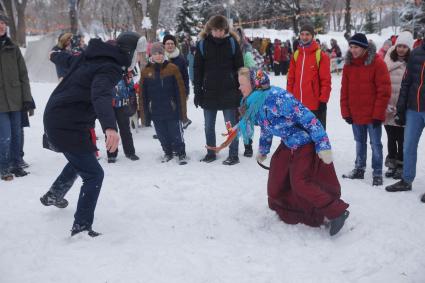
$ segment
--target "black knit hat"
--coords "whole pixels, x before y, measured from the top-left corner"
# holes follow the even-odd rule
[[[310,33],[310,34],[314,36],[315,34],[314,27],[312,25],[308,24],[305,24],[301,27],[300,32],[300,33],[304,31],[306,31]]]
[[[0,12],[0,21],[2,21],[6,23],[7,26],[8,24],[9,19],[8,18],[4,13]]]
[[[214,29],[218,29],[225,30],[226,35],[229,31],[229,24],[226,17],[225,17],[221,15],[217,15],[212,17],[211,17],[207,23],[207,28],[210,30]]]
[[[171,40],[173,41],[176,46],[177,46],[177,44],[176,37],[170,34],[168,34],[164,36],[162,43],[165,45],[166,41]]]
[[[361,33],[357,33],[351,37],[349,41],[349,45],[355,45],[366,49],[369,46],[368,41],[365,35],[366,34]]]

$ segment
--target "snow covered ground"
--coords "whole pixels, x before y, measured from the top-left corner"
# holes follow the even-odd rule
[[[302,225],[288,225],[280,221],[274,212],[268,209],[266,197],[267,172],[256,165],[255,158],[244,158],[240,147],[241,161],[239,165],[228,167],[221,164],[228,152],[223,150],[216,162],[207,164],[197,161],[205,154],[202,110],[194,108],[191,98],[188,113],[193,122],[184,135],[190,160],[187,166],[180,166],[173,162],[163,164],[158,160],[162,154],[159,142],[152,139],[153,128],[144,128],[134,135],[136,150],[142,160],[133,162],[124,157],[121,150],[117,164],[107,164],[103,157],[100,161],[106,173],[96,212],[94,228],[104,234],[94,239],[84,235],[69,237],[79,191],[80,180],[66,197],[71,203],[65,210],[41,206],[39,199],[47,190],[64,165],[66,160],[61,155],[42,149],[41,145],[43,109],[46,102],[55,85],[32,83],[32,90],[38,107],[25,134],[25,159],[30,165],[30,176],[0,183],[0,283],[64,282],[113,283],[119,282],[168,283],[208,283],[229,282],[233,283],[332,282],[425,282],[425,205],[419,201],[420,194],[425,193],[424,138],[420,145],[417,178],[412,192],[391,194],[384,191],[384,187],[372,187],[370,164],[364,180],[349,181],[340,179],[343,199],[350,204],[350,216],[341,232],[331,239],[326,228],[313,228]],[[340,76],[334,75],[332,96],[328,110],[328,131],[333,147],[338,176],[352,169],[355,153],[351,128],[340,118],[339,103]],[[217,133],[225,130],[223,119],[220,115],[217,124]],[[287,83],[282,76],[271,80],[277,85],[283,86]],[[395,182],[385,178],[385,185]],[[382,140],[386,145],[386,133]]]

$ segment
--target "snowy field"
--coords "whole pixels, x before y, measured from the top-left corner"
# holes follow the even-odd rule
[[[207,164],[197,161],[205,154],[202,110],[194,108],[191,95],[188,113],[193,123],[184,134],[189,158],[188,166],[179,166],[174,161],[164,164],[160,163],[161,150],[158,140],[152,140],[153,128],[144,128],[134,135],[136,151],[142,160],[133,162],[125,158],[120,150],[118,163],[106,164],[104,149],[100,161],[106,173],[96,212],[94,229],[104,234],[96,239],[81,234],[71,238],[70,232],[81,182],[77,182],[67,196],[71,204],[65,209],[41,206],[39,199],[48,189],[65,164],[65,157],[41,148],[43,108],[55,85],[32,83],[32,91],[38,107],[25,134],[25,158],[29,165],[30,176],[0,183],[0,283],[50,282],[125,283],[139,282],[148,283],[207,283],[362,282],[425,282],[425,205],[418,200],[425,191],[424,138],[420,145],[417,177],[412,192],[388,194],[383,187],[372,187],[370,163],[364,180],[349,181],[340,179],[343,199],[350,204],[350,216],[339,234],[331,239],[326,228],[313,228],[302,225],[288,225],[280,221],[275,213],[268,209],[266,193],[267,172],[257,165],[254,158],[244,158],[240,147],[241,164],[230,167],[220,164],[227,157],[227,151],[223,151],[216,162]],[[340,118],[339,103],[340,76],[334,75],[332,96],[328,109],[328,130],[334,152],[336,169],[339,176],[353,167],[355,145],[350,127]],[[220,115],[217,124],[217,133],[225,130],[223,119]],[[284,86],[287,79],[271,77],[274,84]],[[394,180],[384,179],[384,185],[392,184]],[[386,145],[386,133],[382,139]]]

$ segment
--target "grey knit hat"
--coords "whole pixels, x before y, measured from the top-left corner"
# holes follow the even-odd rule
[[[2,21],[6,23],[7,26],[9,22],[9,20],[8,18],[4,13],[0,12],[0,21]]]
[[[164,55],[164,51],[165,52],[163,44],[160,42],[156,42],[152,44],[150,52],[152,56],[153,55],[156,53],[158,53]]]

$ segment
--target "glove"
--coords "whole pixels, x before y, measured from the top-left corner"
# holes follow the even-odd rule
[[[347,123],[351,125],[352,123],[353,125],[353,121],[351,117],[347,117],[343,119],[347,122],[345,123]]]
[[[194,98],[194,103],[197,109],[199,107],[202,101],[202,96],[198,94],[199,95],[195,95]]]
[[[32,102],[25,101],[24,103],[23,101],[22,111],[27,112],[31,111],[29,110],[34,110],[35,108],[34,103]]]
[[[326,164],[331,164],[333,161],[332,151],[330,150],[323,150],[318,153],[319,158]]]
[[[267,158],[267,155],[264,155],[260,153],[258,153],[256,157],[256,160],[261,163]]]
[[[406,123],[406,118],[405,113],[399,112],[395,115],[395,116],[394,120],[396,124],[400,126],[404,126]]]
[[[377,128],[381,126],[382,122],[381,120],[374,119],[372,120],[373,128]]]
[[[318,110],[320,113],[324,113],[327,109],[327,103],[321,102],[320,101]]]

